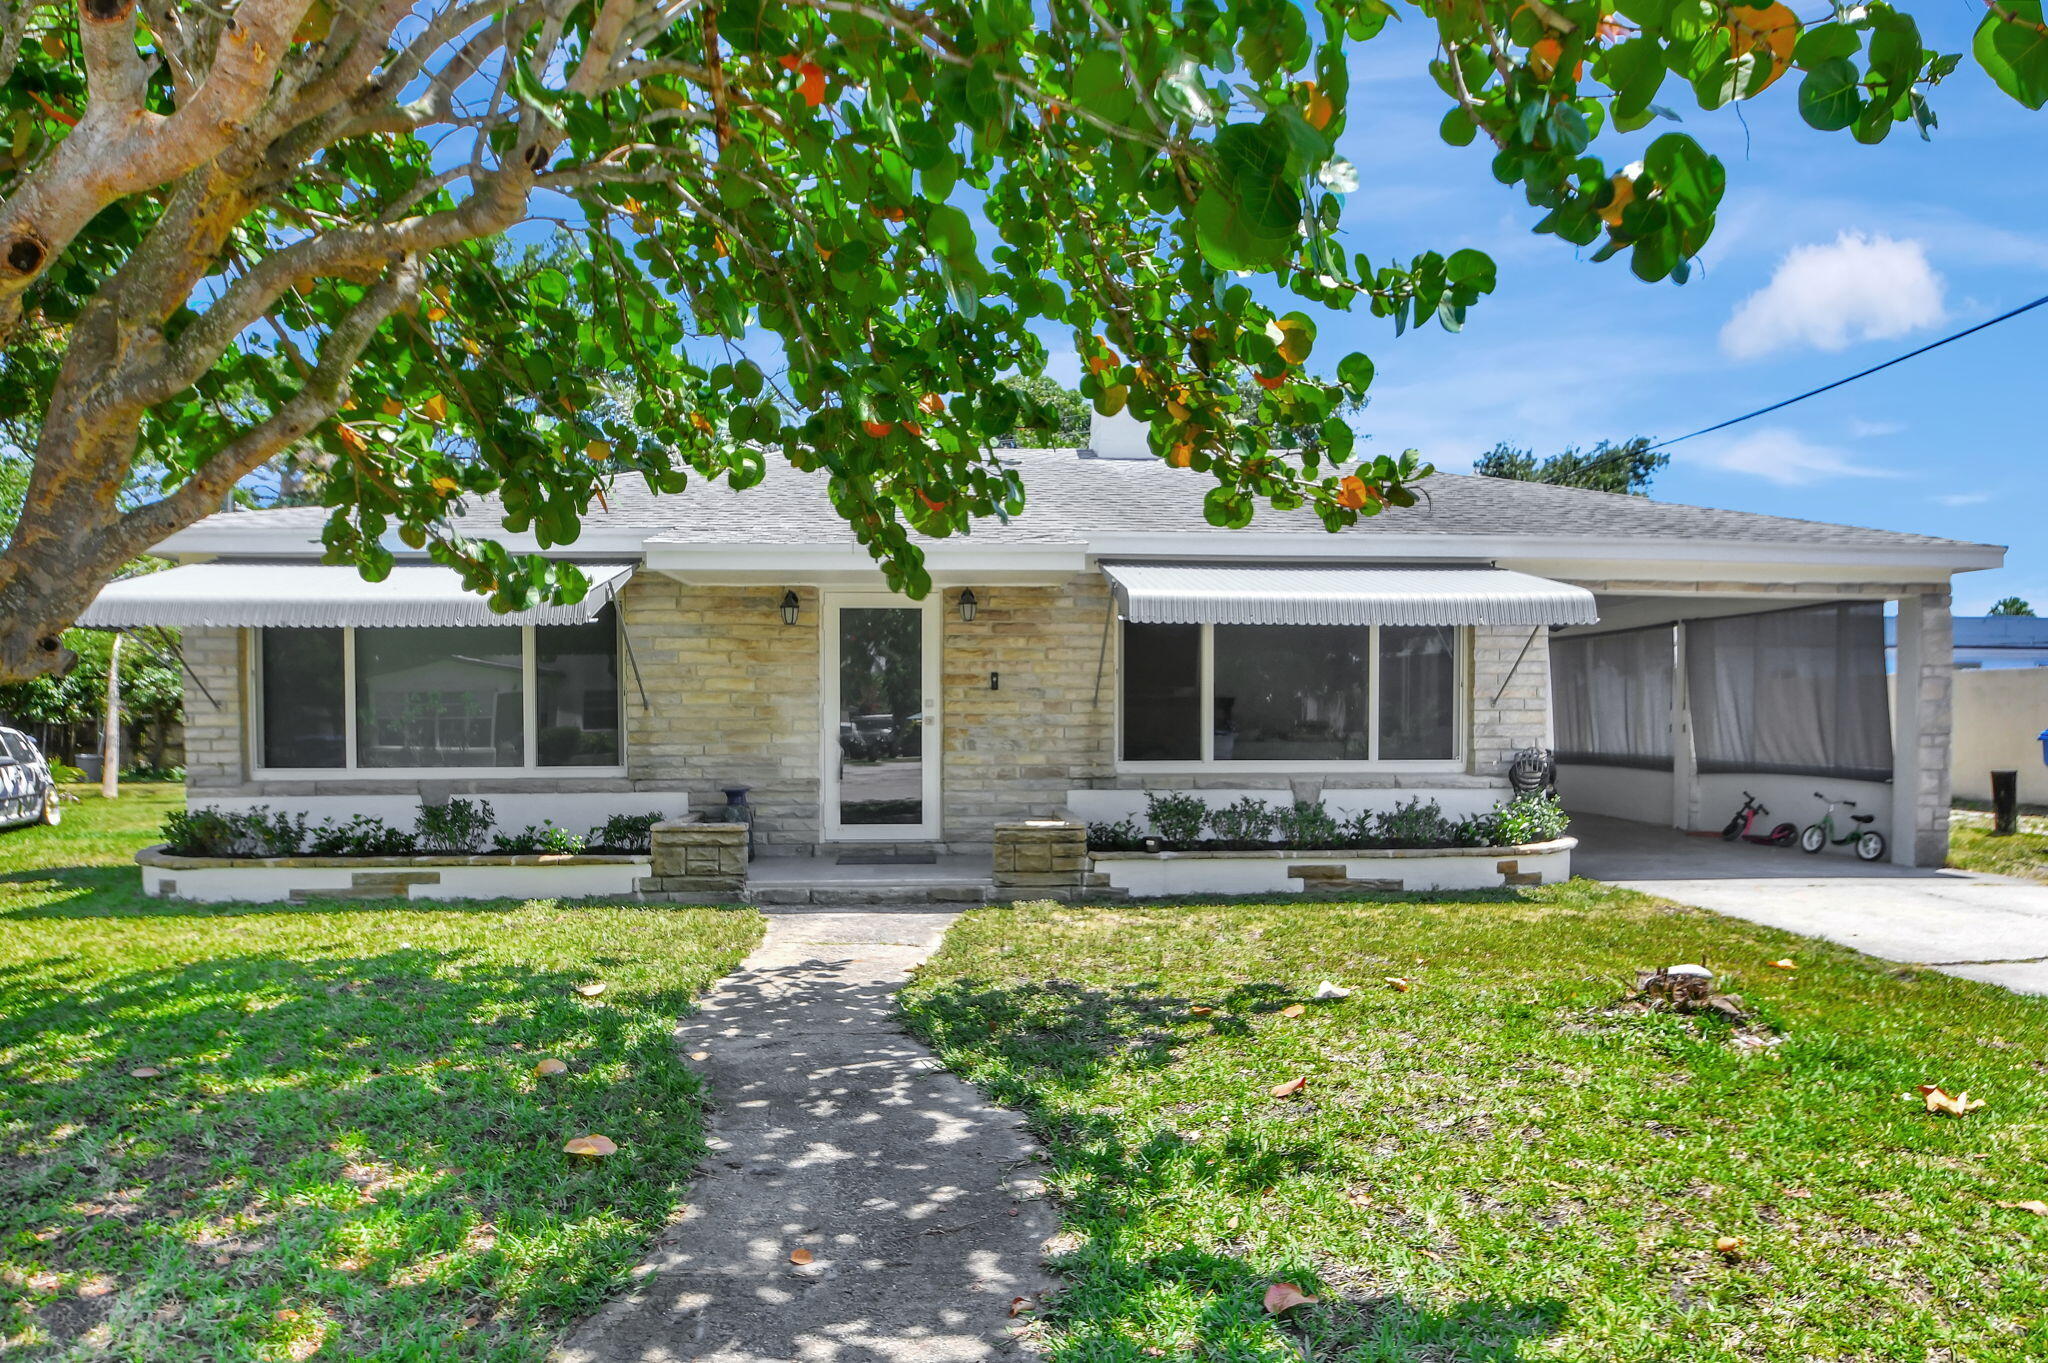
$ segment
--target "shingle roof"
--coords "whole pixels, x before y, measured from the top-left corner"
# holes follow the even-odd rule
[[[1843,548],[1967,547],[1967,541],[1658,501],[1642,497],[1460,474],[1438,473],[1418,485],[1421,504],[1371,517],[1345,533],[1358,536],[1451,535],[1480,538],[1554,535],[1571,539],[1710,540]],[[1074,450],[1005,450],[1021,469],[1027,489],[1028,509],[1012,522],[980,521],[972,531],[974,542],[997,544],[1078,544],[1100,536],[1226,534],[1207,525],[1202,509],[1209,478],[1150,460],[1081,459]],[[851,542],[851,533],[830,506],[824,477],[773,463],[763,483],[738,493],[720,484],[698,483],[678,496],[655,496],[637,481],[622,481],[588,519],[589,529],[631,533],[657,544],[781,545]],[[324,508],[293,508],[209,517],[207,531],[242,525],[316,535],[327,514]],[[1313,514],[1260,509],[1250,529],[1263,535],[1325,535]],[[468,533],[487,536],[497,530],[496,506],[487,498],[458,519]]]

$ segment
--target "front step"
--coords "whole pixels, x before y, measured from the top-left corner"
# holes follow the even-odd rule
[[[745,894],[746,902],[766,906],[820,905],[825,906],[874,906],[916,904],[979,904],[987,901],[994,889],[988,882],[923,880],[891,886],[867,882],[858,885],[829,883],[752,885]]]

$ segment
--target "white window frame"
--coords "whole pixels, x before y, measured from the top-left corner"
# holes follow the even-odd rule
[[[1371,664],[1368,676],[1369,746],[1372,756],[1366,759],[1332,759],[1295,761],[1219,759],[1214,758],[1214,624],[1200,625],[1200,740],[1200,760],[1134,761],[1123,758],[1125,620],[1119,618],[1115,632],[1117,656],[1114,702],[1114,771],[1129,774],[1220,774],[1463,773],[1466,768],[1471,717],[1469,675],[1471,651],[1469,626],[1450,626],[1454,641],[1453,756],[1440,759],[1382,759],[1377,756],[1380,744],[1381,626],[1369,626]]]
[[[938,841],[943,836],[943,773],[945,746],[943,706],[943,623],[941,594],[934,593],[921,603],[889,592],[828,591],[820,593],[819,780],[821,841],[832,843]],[[922,691],[920,722],[922,821],[917,824],[848,825],[840,821],[839,776],[842,753],[839,737],[840,614],[847,608],[884,608],[920,610]]]
[[[359,765],[355,626],[330,626],[342,630],[345,765],[309,768],[271,767],[264,764],[262,628],[244,629],[247,688],[245,693],[246,737],[253,779],[339,781],[482,779],[545,781],[567,778],[619,778],[628,774],[625,761],[607,765],[537,765],[538,713],[536,626],[522,625],[521,629],[521,668],[523,748],[521,766],[368,767]],[[614,609],[614,668],[618,686],[619,743],[623,760],[627,736],[622,615]]]

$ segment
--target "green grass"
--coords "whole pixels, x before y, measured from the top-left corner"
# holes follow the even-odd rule
[[[540,1359],[563,1324],[609,1297],[679,1202],[702,1144],[700,1083],[673,1051],[672,1021],[759,936],[753,912],[499,903],[451,908],[195,906],[143,899],[130,857],[179,798],[176,788],[140,787],[112,804],[87,796],[60,827],[0,835],[0,1354],[73,1359]],[[612,1137],[621,1153],[603,1162],[563,1156],[563,1141],[592,1131]],[[567,1061],[567,1075],[538,1080],[530,1068],[545,1056]],[[574,987],[598,980],[607,991],[587,1000]]]
[[[1992,833],[1990,816],[1957,812],[1952,819],[1949,865],[1962,869],[2048,881],[2048,818],[2022,815],[2017,833],[2001,836]]]
[[[1321,905],[984,909],[962,920],[904,997],[912,1023],[956,1070],[1025,1113],[1049,1151],[1048,1180],[1063,1210],[1062,1291],[1044,1312],[1043,1344],[1054,1363],[1152,1359],[1365,1360],[2016,1360],[2048,1357],[2048,1220],[1997,1203],[2048,1197],[2048,1004],[1583,881],[1523,894]],[[1616,1011],[1640,968],[1705,960],[1785,1042],[1764,1054],[1737,1050],[1726,1020]],[[1922,1082],[1967,1089],[1989,1105],[1963,1118],[1930,1114],[1911,1092]],[[1289,1280],[1324,1299],[1276,1321],[1260,1309],[1269,1283]],[[1325,976],[1356,991],[1343,1002],[1308,1001]],[[1303,1096],[1274,1099],[1272,1085],[1307,1077]],[[1741,1237],[1738,1254],[1717,1252],[1720,1236]]]

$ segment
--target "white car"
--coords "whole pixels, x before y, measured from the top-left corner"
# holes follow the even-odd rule
[[[25,735],[11,728],[0,727],[0,827],[60,823],[62,816],[59,794],[46,760],[34,742]]]

